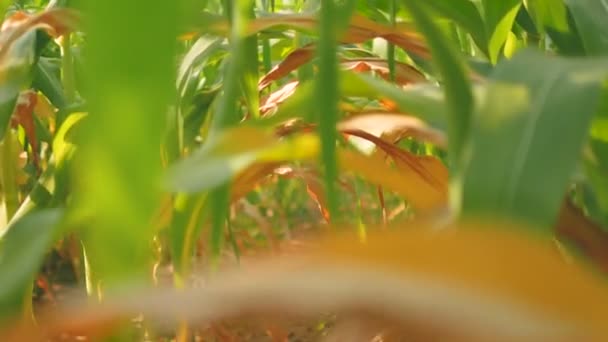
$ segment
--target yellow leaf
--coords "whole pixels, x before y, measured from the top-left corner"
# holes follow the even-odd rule
[[[608,316],[608,282],[587,268],[564,259],[553,241],[548,238],[524,235],[522,227],[504,222],[469,222],[438,229],[427,222],[417,222],[401,229],[389,230],[369,235],[365,244],[360,244],[357,235],[332,237],[324,241],[313,256],[320,263],[331,263],[353,269],[370,269],[405,278],[426,279],[429,283],[476,294],[482,301],[504,303],[533,316],[542,317],[555,322],[562,322],[564,327],[575,328],[580,332],[608,337],[608,326],[605,321]]]
[[[411,205],[416,209],[424,211],[438,209],[447,202],[447,187],[429,182],[429,176],[433,179],[441,179],[446,176],[441,167],[436,165],[431,169],[423,169],[422,172],[431,172],[442,173],[437,175],[421,173],[421,170],[416,170],[410,167],[403,166],[398,170],[390,168],[383,159],[378,155],[366,156],[362,154],[340,149],[338,152],[339,165],[344,169],[358,174],[365,179],[370,182],[392,191],[406,198]],[[428,158],[424,158],[424,163],[429,164]]]

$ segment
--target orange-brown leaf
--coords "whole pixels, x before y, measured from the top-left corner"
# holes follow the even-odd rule
[[[287,75],[309,61],[314,57],[315,50],[313,45],[307,45],[307,46],[294,50],[289,54],[278,64],[271,69],[267,74],[263,76],[258,85],[258,89],[262,90],[268,86],[273,82]]]
[[[447,144],[447,140],[444,133],[430,127],[423,121],[415,117],[397,113],[386,113],[378,112],[376,113],[369,113],[354,115],[349,117],[338,124],[337,128],[342,131],[355,130],[363,131],[377,137],[385,137],[388,141],[395,142],[405,137],[411,137],[424,142],[430,142],[442,148],[446,148]]]
[[[342,149],[338,153],[338,161],[342,169],[356,173],[371,183],[381,186],[402,196],[416,209],[423,212],[439,209],[447,203],[447,187],[440,181],[445,175],[443,170],[435,165],[427,165],[429,161],[421,157],[412,156],[411,164],[403,163],[399,170],[390,167],[377,153],[370,156]],[[433,175],[431,172],[439,173]]]
[[[27,32],[36,29],[45,29],[52,37],[58,37],[73,30],[80,25],[80,16],[78,12],[72,9],[60,8],[43,11],[34,15],[29,15],[22,12],[18,12],[3,22],[2,29],[0,33],[0,62],[4,62],[8,52],[13,43]]]
[[[262,103],[260,107],[260,112],[264,115],[269,112],[278,107],[278,105],[287,100],[290,96],[294,94],[296,90],[299,83],[298,81],[293,81],[288,83],[262,100]]]
[[[388,61],[375,58],[360,58],[356,59],[344,59],[341,64],[342,68],[359,72],[366,72],[371,71],[377,73],[386,80],[390,80],[390,75]],[[405,85],[418,82],[422,82],[426,80],[425,76],[419,71],[410,65],[402,62],[395,62],[395,82],[400,85]]]

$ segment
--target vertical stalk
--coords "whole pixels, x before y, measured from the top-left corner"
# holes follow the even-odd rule
[[[18,142],[10,126],[7,129],[4,139],[0,144],[0,156],[1,160],[0,167],[0,181],[3,189],[6,218],[6,221],[9,222],[18,209],[19,203],[19,190],[16,181],[16,162],[15,157],[17,154],[17,146]]]
[[[271,52],[271,48],[269,39],[265,38],[262,43],[263,53],[263,61],[264,69],[265,73],[269,72],[272,67]],[[266,0],[264,6],[265,4],[265,10],[270,13],[274,13],[275,9],[274,4],[274,0],[270,1]]]
[[[395,81],[395,45],[389,42],[387,46],[387,53],[389,72],[391,82]],[[397,2],[397,0],[391,0],[390,5],[390,22],[393,27],[396,25]]]
[[[259,93],[257,87],[259,76],[258,45],[258,40],[257,33],[253,35],[245,38],[243,43],[245,57],[244,62],[245,66],[242,78],[242,85],[245,98],[248,108],[250,117],[257,118],[259,117]],[[255,1],[250,1],[250,3],[246,9],[246,19],[250,20],[255,18]]]
[[[316,94],[318,101],[319,129],[322,146],[321,160],[325,173],[325,187],[329,213],[333,222],[338,221],[338,198],[335,185],[338,177],[338,167],[336,157],[336,141],[337,137],[336,128],[338,105],[338,80],[336,46],[336,28],[334,24],[335,13],[335,4],[333,0],[321,0],[320,23],[320,34],[318,46],[319,68],[316,85]]]
[[[68,105],[73,103],[76,95],[75,78],[73,56],[71,48],[71,34],[67,33],[63,38],[61,42],[62,62],[62,86],[63,86],[67,102]]]
[[[246,41],[245,37],[248,20],[250,13],[251,0],[237,2],[233,9],[231,31],[231,52],[228,58],[226,68],[226,73],[224,85],[224,92],[221,96],[211,124],[211,130],[210,134],[213,136],[224,129],[235,124],[239,119],[237,102],[239,94],[239,84],[243,70],[245,69],[244,52],[246,48]],[[227,182],[211,192],[211,234],[210,238],[212,255],[211,256],[212,269],[216,268],[223,242],[223,235],[226,219],[228,215],[230,185]]]
[[[313,76],[313,68],[311,63],[307,63],[299,67],[297,71],[298,79],[301,83],[312,78]],[[305,35],[299,32],[295,32],[295,44],[294,48],[297,49],[311,42],[310,41],[309,38]],[[299,8],[305,8],[305,0],[300,0]],[[311,5],[313,4],[308,4]]]

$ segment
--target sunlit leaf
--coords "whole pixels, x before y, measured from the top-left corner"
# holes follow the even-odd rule
[[[338,40],[343,43],[360,43],[377,37],[381,37],[406,50],[424,57],[428,57],[428,51],[423,41],[415,31],[405,28],[395,28],[375,22],[363,16],[355,14],[350,18],[350,24]],[[309,33],[316,33],[318,25],[317,19],[314,15],[296,14],[291,15],[277,15],[257,18],[251,22],[247,30],[247,34],[252,34],[273,28],[291,28],[303,31]],[[228,24],[222,21],[208,24],[207,31],[224,34],[228,33]]]
[[[259,82],[258,87],[261,91],[271,84],[270,83],[288,75],[290,73],[313,59],[314,55],[314,46],[310,45],[293,51],[267,73]],[[378,72],[384,79],[389,79],[389,74],[388,61],[375,58],[364,58],[356,59],[350,58],[340,61],[340,66],[346,70],[353,70],[358,72],[373,71]],[[408,64],[400,62],[396,64],[396,79],[397,83],[402,85],[426,80],[423,74]]]
[[[488,40],[488,50],[490,59],[492,63],[496,63],[501,49],[506,41],[509,33],[510,32],[520,6],[521,6],[521,0],[482,0],[484,11],[485,24]]]
[[[229,129],[219,134],[215,140],[210,141],[201,149],[188,158],[178,163],[170,170],[167,180],[167,187],[173,191],[196,192],[210,189],[225,182],[257,161],[282,161],[308,159],[316,156],[319,148],[317,138],[309,135],[304,135],[282,141],[277,140],[272,131],[251,127],[243,126]]]
[[[363,113],[350,116],[338,124],[338,129],[343,131],[346,130],[360,130],[371,134],[377,137],[384,137],[390,141],[397,141],[406,137],[411,137],[420,141],[429,142],[444,148],[447,146],[447,140],[443,133],[430,127],[418,118],[396,113],[379,113]]]
[[[341,169],[353,172],[370,182],[383,187],[384,189],[392,191],[404,197],[414,208],[422,211],[437,210],[442,208],[447,202],[447,188],[446,184],[447,170],[440,175],[428,173],[430,170],[421,164],[421,160],[427,157],[416,157],[411,155],[412,159],[410,161],[420,168],[417,169],[409,166],[413,164],[402,163],[399,169],[390,168],[388,164],[378,155],[366,156],[362,154],[345,150],[338,150],[338,158]],[[432,179],[436,177],[443,178],[443,184],[436,184],[429,181],[429,177]]]
[[[82,4],[87,15],[86,70],[87,100],[91,110],[81,135],[78,158],[74,165],[76,179],[73,210],[92,213],[91,223],[81,231],[90,267],[89,280],[96,287],[103,278],[104,289],[112,290],[123,281],[145,282],[149,280],[147,267],[151,261],[152,251],[149,244],[155,232],[149,226],[161,200],[159,183],[161,176],[160,144],[168,106],[175,98],[175,65],[178,6],[177,2],[162,2],[149,7],[132,2],[89,0]]]

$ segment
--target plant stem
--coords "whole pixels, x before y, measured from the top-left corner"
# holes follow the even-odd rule
[[[393,83],[395,80],[395,48],[394,44],[390,43],[387,46],[387,54],[389,71],[390,79]],[[390,5],[390,22],[393,27],[396,25],[397,2],[397,0],[391,0]]]
[[[320,34],[318,46],[319,66],[316,88],[318,102],[319,128],[322,146],[321,160],[325,173],[325,187],[329,213],[333,222],[339,221],[338,214],[338,198],[335,186],[338,175],[338,167],[336,159],[336,144],[337,134],[336,129],[338,106],[338,80],[336,46],[336,38],[334,21],[335,13],[335,4],[333,0],[322,0],[320,16]]]
[[[68,106],[74,102],[76,96],[75,77],[74,68],[73,57],[71,49],[71,34],[66,34],[63,38],[61,42],[62,62],[62,82]]]
[[[237,103],[239,92],[239,83],[241,79],[241,75],[245,68],[245,57],[246,43],[245,34],[252,3],[252,1],[239,1],[233,9],[234,13],[232,15],[231,53],[228,59],[224,87],[224,92],[221,97],[212,121],[211,134],[213,137],[224,129],[233,125],[239,120],[238,113],[240,112]],[[212,223],[211,228],[211,258],[212,270],[216,267],[223,242],[223,233],[228,212],[230,185],[227,183],[220,186],[211,192],[211,219]]]
[[[0,181],[2,186],[6,211],[6,220],[9,222],[18,209],[19,203],[19,191],[16,182],[16,161],[14,160],[17,153],[16,138],[13,134],[12,129],[8,127],[4,139],[0,144],[1,163],[0,164]]]
[[[269,39],[265,38],[263,41],[262,45],[263,51],[263,60],[264,70],[266,73],[269,72],[272,67],[271,52],[271,47]],[[274,13],[274,1],[265,1],[265,9],[267,12]]]
[[[258,43],[257,34],[245,38],[243,43],[244,53],[245,54],[243,76],[241,77],[244,93],[250,116],[254,118],[259,118],[259,94],[257,86],[259,78]],[[251,1],[246,11],[247,20],[255,18],[255,2]]]

